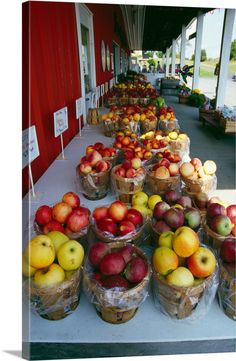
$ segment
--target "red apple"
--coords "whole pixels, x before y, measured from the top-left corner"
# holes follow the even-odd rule
[[[96,163],[100,160],[102,160],[102,156],[101,155],[98,151],[94,150],[88,154],[87,157],[88,163],[89,161],[92,167],[96,165]]]
[[[127,170],[126,173],[126,178],[135,178],[136,177],[136,173],[135,169],[131,168]]]
[[[91,173],[92,169],[91,163],[88,161],[84,161],[84,162],[80,164],[79,168],[82,173],[87,174]]]
[[[157,233],[160,233],[158,234],[170,231],[172,231],[171,227],[167,225],[165,221],[161,220],[158,220],[157,222],[153,224],[153,227]]]
[[[226,208],[222,205],[218,203],[212,203],[208,205],[207,212],[207,217],[212,218],[216,216],[223,215],[221,216],[226,216]]]
[[[231,233],[232,225],[229,217],[221,215],[218,215],[211,219],[210,220],[209,224],[211,229],[215,232],[222,236],[227,236]]]
[[[78,232],[83,228],[89,225],[89,219],[87,215],[85,214],[78,214],[76,210],[70,213],[66,221],[66,224],[69,229],[73,232]]]
[[[126,266],[124,272],[124,274],[127,280],[133,283],[137,283],[142,281],[147,274],[148,270],[148,268],[147,264],[143,258],[139,257],[135,257],[130,260]]]
[[[135,231],[135,227],[133,223],[127,220],[122,220],[124,221],[121,221],[118,228],[119,228],[119,234],[120,236],[124,236],[128,234],[136,232]]]
[[[110,249],[110,247],[105,243],[101,242],[97,242],[90,247],[88,255],[88,258],[91,264],[95,267],[97,267],[104,256],[109,253]]]
[[[88,208],[80,206],[80,207],[75,208],[74,211],[75,212],[79,215],[86,215],[88,218],[90,213],[88,209]]]
[[[125,262],[123,257],[120,253],[116,252],[112,253],[110,253],[105,255],[102,259],[99,266],[100,272],[104,275],[110,276],[111,275],[115,275],[120,273],[123,272],[123,271],[125,267]]]
[[[102,232],[106,232],[112,234],[114,237],[117,233],[117,225],[115,221],[113,219],[109,218],[105,218],[105,219],[100,220],[97,224],[98,229],[102,231]]]
[[[165,158],[164,158],[160,160],[157,165],[158,167],[162,166],[166,166],[164,167],[169,168],[170,164],[170,161]]]
[[[231,205],[226,208],[227,215],[231,220],[232,222],[232,218],[235,217],[236,217],[236,205]]]
[[[94,144],[94,148],[95,150],[99,150],[103,148],[104,148],[104,147],[103,143],[99,142],[98,142]]]
[[[134,157],[134,153],[132,149],[126,149],[123,154],[124,158],[130,160]]]
[[[130,160],[126,160],[122,163],[122,166],[126,172],[128,170],[131,168],[132,168],[131,161]]]
[[[120,201],[114,201],[110,206],[108,211],[109,215],[114,221],[119,222],[125,219],[128,213],[128,208],[126,204]]]
[[[58,221],[60,223],[65,223],[68,216],[72,211],[72,207],[68,204],[64,202],[59,202],[53,206],[52,212],[52,216],[54,220]]]
[[[107,288],[105,289],[117,288],[121,291],[124,291],[129,289],[129,284],[127,280],[123,277],[122,276],[117,274],[118,275],[113,275],[108,277],[103,280],[102,281],[102,287]]]
[[[131,244],[127,244],[126,246],[122,247],[122,248],[119,252],[123,257],[125,261],[126,264],[130,261],[135,253],[134,248]]]
[[[207,208],[208,201],[209,199],[207,194],[203,192],[199,192],[194,195],[194,201],[196,205],[199,209],[203,209]]]
[[[169,209],[170,209],[170,208],[169,204],[163,201],[157,203],[156,204],[153,210],[153,216],[156,220],[160,220],[163,219],[163,216],[165,212]]]
[[[42,230],[44,234],[46,234],[52,231],[58,231],[64,233],[65,233],[65,230],[63,226],[59,222],[55,220],[51,220],[51,221],[44,225]]]
[[[108,207],[97,207],[99,208],[95,208],[92,215],[96,222],[97,222],[103,219],[108,218]]]
[[[193,253],[190,257],[187,258],[187,263],[189,271],[190,270],[194,277],[201,278],[210,276],[214,271],[216,266],[216,259],[214,255],[210,249],[203,247],[199,247],[197,251]]]
[[[143,218],[142,214],[138,211],[139,210],[133,209],[132,208],[128,210],[128,215],[127,213],[126,220],[127,220],[133,223],[135,227],[140,226],[143,224]]]
[[[196,171],[200,169],[202,167],[202,163],[200,159],[198,158],[192,158],[190,162],[194,167],[194,168]]]
[[[115,174],[120,177],[125,177],[126,173],[125,169],[121,166],[120,167],[116,169]]]
[[[171,227],[171,228],[175,230],[180,227],[184,225],[184,218],[183,211],[180,209],[174,208],[170,208],[164,213],[163,218],[167,225]]]
[[[171,190],[167,190],[164,194],[164,199],[167,203],[171,205],[176,203],[176,201],[180,198],[180,194],[175,190],[169,189]]]
[[[229,263],[234,262],[235,264],[236,260],[236,240],[232,238],[228,238],[223,241],[223,242],[220,249],[220,256],[222,260]]]
[[[35,221],[36,221],[38,225],[44,225],[51,221],[52,219],[52,208],[46,205],[41,205],[37,210],[35,216]]]
[[[177,201],[176,203],[180,205],[184,208],[188,208],[192,207],[192,201],[190,197],[188,196],[181,196]]]
[[[64,194],[62,198],[62,201],[70,205],[72,208],[73,209],[80,206],[80,199],[78,195],[76,193],[72,192],[68,192]]]
[[[103,160],[99,160],[96,164],[96,169],[97,173],[104,172],[108,170],[110,165],[109,164],[109,163]]]

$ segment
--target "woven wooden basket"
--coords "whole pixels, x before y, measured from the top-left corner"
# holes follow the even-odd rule
[[[118,101],[117,100],[116,96],[112,96],[114,97],[110,97],[107,99],[107,103],[109,106],[116,105]]]
[[[117,130],[118,132],[119,126],[119,122],[117,121],[113,121],[109,120],[111,121],[103,121],[103,123],[104,135],[108,137],[112,137],[116,132]]]
[[[168,135],[171,131],[178,130],[179,128],[178,120],[176,119],[174,120],[159,120],[158,125],[159,130],[163,131],[163,134]]]
[[[111,167],[113,167],[117,164],[119,155],[117,151],[116,154],[114,156],[108,157],[103,157],[103,160],[108,161],[111,165]]]
[[[222,236],[216,233],[212,230],[210,228],[207,224],[208,223],[204,222],[203,225],[204,232],[206,236],[205,239],[205,243],[216,250],[219,250],[222,244],[225,239],[230,237],[231,239],[235,239],[236,242],[236,237],[232,236],[233,235],[227,236]]]
[[[185,178],[182,175],[181,177],[182,183],[183,181],[184,188],[186,188],[186,192],[188,192],[192,194],[193,197],[194,195],[195,194],[201,192],[208,193],[213,190],[216,186],[216,176],[214,175],[207,179],[204,179],[192,180]]]
[[[124,96],[119,98],[119,103],[121,106],[126,105],[129,103],[129,99],[127,95],[127,97]]]
[[[179,99],[179,103],[182,104],[188,104],[188,101],[189,95],[185,96],[181,94],[178,95]]]
[[[162,194],[166,192],[167,190],[172,189],[176,189],[179,187],[180,183],[180,176],[178,175],[170,177],[166,179],[160,179],[152,175],[152,171],[153,165],[151,165],[146,167],[147,169],[146,183],[150,190],[152,194]]]
[[[118,166],[113,167],[111,173],[111,177],[114,188],[118,193],[125,194],[134,194],[143,190],[146,173],[145,168],[143,168],[143,174],[138,177],[132,178],[126,178],[118,176],[115,173],[116,169],[121,165],[116,165]]]
[[[145,255],[141,250],[135,246],[134,246],[136,253],[146,261],[148,265],[148,272],[145,278],[138,284],[134,287],[126,291],[115,291],[107,290],[100,286],[97,282],[90,278],[88,270],[88,261],[87,259],[83,274],[83,288],[87,297],[91,300],[94,305],[99,316],[105,321],[114,324],[118,324],[126,322],[130,320],[134,316],[137,311],[139,306],[145,299],[147,295],[148,284],[150,279],[151,272],[151,268]],[[123,242],[117,242],[109,246],[114,250],[118,250],[126,244]]]
[[[226,269],[227,265],[225,266],[222,261],[219,262],[220,266],[220,279],[218,291],[218,299],[220,307],[221,307],[226,315],[231,318],[231,319],[236,321],[236,281],[235,266],[234,269],[233,267],[231,272]]]
[[[214,273],[203,281],[202,283],[196,286],[190,287],[179,287],[169,284],[164,277],[155,272],[153,267],[153,276],[152,282],[153,294],[155,298],[157,298],[164,312],[168,314],[171,317],[177,319],[183,319],[191,315],[194,310],[197,306],[201,299],[204,293],[205,289],[211,286]]]
[[[59,285],[51,287],[41,288],[36,287],[31,279],[28,279],[23,282],[23,290],[27,296],[30,300],[32,308],[37,312],[40,316],[49,320],[59,320],[64,318],[77,308],[80,298],[80,287],[82,275],[82,266],[76,271],[75,271],[71,277],[63,282]]]
[[[77,178],[81,185],[83,189],[83,195],[87,198],[91,200],[98,200],[104,198],[107,194],[109,190],[110,180],[111,165],[109,162],[109,168],[107,171],[98,173],[96,174],[85,174],[81,172],[78,165],[76,169]]]
[[[154,121],[147,120],[143,120],[141,121],[140,122],[140,128],[141,134],[144,134],[150,131],[155,130],[156,130],[157,126],[158,120],[152,120]]]
[[[126,124],[122,123],[122,119],[120,122],[119,129],[122,130],[127,129],[129,130],[133,133],[137,133],[139,128],[139,122],[137,121],[130,121],[130,122]]]
[[[178,154],[182,157],[184,154],[189,153],[190,142],[189,138],[185,138],[187,139],[183,141],[179,140],[169,140],[169,145],[170,149],[173,153],[177,153]]]

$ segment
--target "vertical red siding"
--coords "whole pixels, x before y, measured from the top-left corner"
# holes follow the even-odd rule
[[[60,138],[54,138],[53,119],[53,112],[65,106],[68,106],[69,129],[63,133],[64,146],[68,143],[78,131],[78,122],[75,118],[75,101],[81,94],[80,73],[76,22],[75,7],[74,3],[38,2],[23,3],[23,99],[23,129],[36,124],[40,155],[32,164],[32,171],[35,182],[42,175],[61,151],[60,144]],[[27,168],[23,170],[23,194],[28,191],[27,179],[28,177]],[[30,85],[28,87],[28,76]]]

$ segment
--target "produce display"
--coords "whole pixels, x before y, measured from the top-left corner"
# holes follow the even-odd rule
[[[176,118],[173,107],[169,107],[171,106],[167,107],[160,107],[159,110],[159,120],[163,121],[164,120],[175,120]]]
[[[37,233],[47,234],[52,231],[58,231],[66,234],[74,238],[78,238],[87,233],[87,229],[89,224],[89,218],[90,212],[87,208],[80,205],[80,198],[76,193],[72,192],[66,192],[63,196],[61,201],[52,206],[44,205],[40,206],[36,211],[35,216],[35,228]]]

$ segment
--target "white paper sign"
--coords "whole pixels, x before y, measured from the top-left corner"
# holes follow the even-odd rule
[[[24,130],[23,129],[22,136],[22,166],[23,168],[30,163],[39,156],[39,149],[38,144],[36,131],[36,127],[35,126],[31,126],[31,127]]]
[[[96,90],[97,94],[97,97],[99,100],[100,96],[100,86],[97,86]]]
[[[104,94],[104,84],[102,84],[101,87],[101,96],[105,95]]]
[[[108,82],[105,82],[105,93],[107,93],[108,89]]]
[[[61,134],[66,130],[68,129],[68,114],[67,107],[65,107],[55,112],[54,113],[54,136],[57,137]]]
[[[110,86],[110,90],[113,86],[113,79],[111,79],[110,81],[109,88]]]
[[[76,100],[76,119],[77,119],[83,114],[82,99],[83,98],[79,98],[77,99]]]

